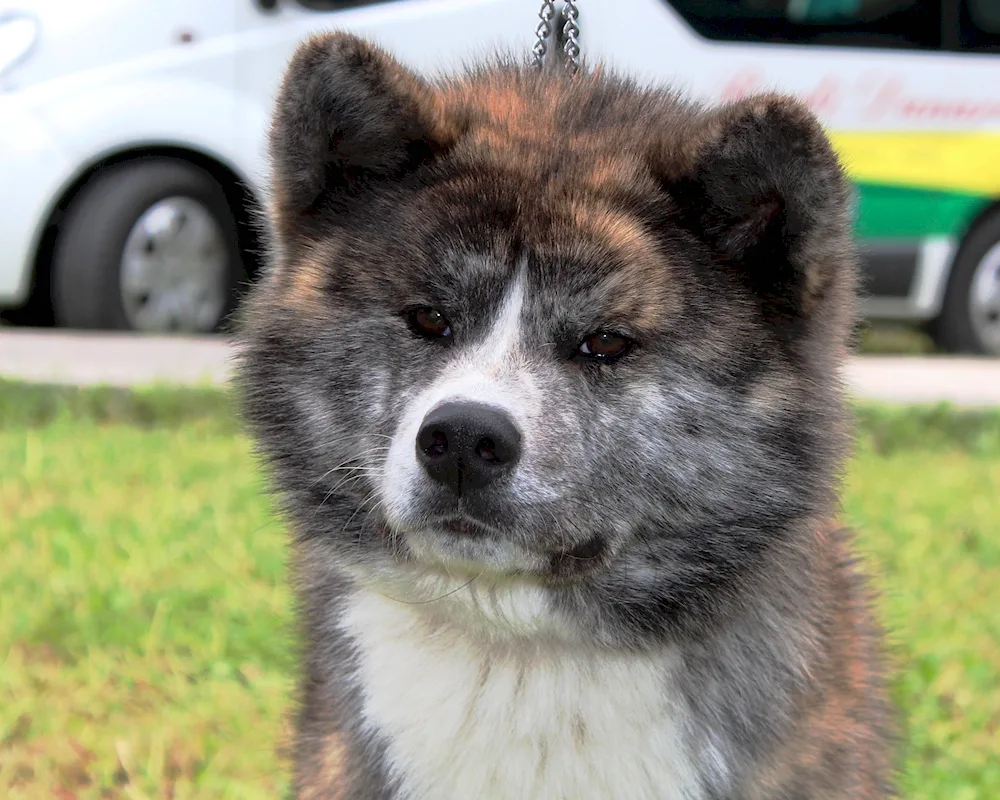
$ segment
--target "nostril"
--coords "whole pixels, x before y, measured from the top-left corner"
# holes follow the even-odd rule
[[[431,432],[430,436],[424,444],[422,449],[427,456],[434,458],[444,456],[448,451],[448,437],[443,431],[435,430]]]
[[[476,455],[484,461],[491,462],[496,462],[500,460],[495,443],[490,437],[484,437],[479,439],[475,449]]]

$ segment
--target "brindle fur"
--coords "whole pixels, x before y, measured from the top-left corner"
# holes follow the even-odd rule
[[[391,436],[405,399],[436,376],[443,351],[408,334],[399,311],[415,303],[448,309],[457,331],[479,331],[517,268],[525,269],[532,289],[523,324],[538,346],[524,366],[544,385],[551,422],[541,433],[539,474],[567,488],[567,501],[543,518],[515,505],[496,507],[511,537],[574,545],[597,536],[596,566],[553,557],[549,605],[602,647],[636,651],[669,642],[683,655],[678,686],[692,708],[691,745],[711,741],[730,766],[725,784],[704,769],[703,796],[723,800],[871,800],[891,796],[890,725],[883,693],[877,628],[864,584],[851,558],[851,534],[835,527],[839,476],[850,439],[839,372],[854,318],[855,280],[848,184],[819,125],[803,105],[769,94],[708,109],[598,69],[570,75],[501,62],[430,84],[376,48],[349,35],[331,33],[303,44],[284,78],[271,134],[273,259],[245,308],[240,370],[246,411],[294,534],[295,569],[305,647],[294,781],[301,798],[395,798],[402,788],[389,779],[380,732],[363,727],[352,643],[335,624],[357,566],[384,569],[411,559],[403,542],[385,534],[367,467],[379,467],[379,437]],[[623,320],[641,347],[623,363],[592,368],[570,362],[577,342],[604,319]],[[331,483],[323,477],[344,464],[356,470]],[[627,532],[608,532],[606,519],[627,520]]]

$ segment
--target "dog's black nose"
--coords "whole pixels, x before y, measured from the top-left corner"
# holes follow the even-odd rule
[[[482,487],[509,471],[519,459],[521,435],[514,423],[505,412],[491,406],[470,402],[455,402],[444,404],[432,410],[425,418],[416,439],[416,457],[432,478],[461,496],[465,491]]]

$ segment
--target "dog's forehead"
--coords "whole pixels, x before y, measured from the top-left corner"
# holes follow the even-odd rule
[[[549,212],[563,216],[573,214],[581,192],[602,196],[638,196],[660,193],[649,162],[665,129],[672,129],[680,107],[662,97],[654,100],[611,90],[598,73],[578,75],[575,79],[543,79],[539,75],[513,70],[477,72],[439,88],[445,115],[462,120],[462,132],[449,153],[448,160],[460,173],[451,186],[479,193],[486,187],[477,184],[477,175],[491,182],[508,183],[516,192],[507,196],[519,205],[525,201],[550,205]]]
[[[508,284],[519,269],[524,269],[534,303],[571,304],[574,298],[600,307],[601,313],[613,317],[657,318],[675,306],[677,296],[670,272],[678,266],[676,255],[665,251],[663,232],[633,209],[645,206],[661,208],[669,200],[634,156],[625,151],[609,130],[567,132],[536,137],[520,115],[528,112],[516,105],[517,110],[486,118],[480,127],[490,135],[470,134],[476,156],[468,160],[461,156],[455,160],[456,178],[431,191],[441,202],[432,204],[441,223],[433,238],[439,240],[442,227],[459,251],[471,247],[477,254],[460,261],[460,281],[475,284],[496,284],[498,276]],[[505,94],[504,109],[515,102]],[[540,108],[538,115],[552,114],[550,109]]]
[[[573,203],[564,218],[533,238],[527,235],[514,247],[464,249],[462,241],[441,263],[445,274],[433,276],[444,302],[454,304],[479,321],[493,316],[515,285],[520,285],[523,322],[547,327],[568,322],[619,322],[639,329],[656,327],[659,320],[677,311],[681,300],[678,284],[680,261],[667,252],[656,236],[639,218],[604,205]]]

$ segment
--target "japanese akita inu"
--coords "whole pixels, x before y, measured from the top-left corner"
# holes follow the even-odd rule
[[[798,101],[768,94],[712,109],[599,70],[561,71],[500,62],[431,83],[353,35],[329,34],[303,44],[284,78],[272,126],[271,262],[244,309],[240,370],[247,414],[290,524],[304,647],[294,784],[299,798],[446,800],[865,800],[890,796],[892,764],[877,631],[864,582],[853,565],[850,533],[838,527],[838,482],[850,435],[839,371],[854,320],[856,269],[852,246],[850,189],[819,123]]]

